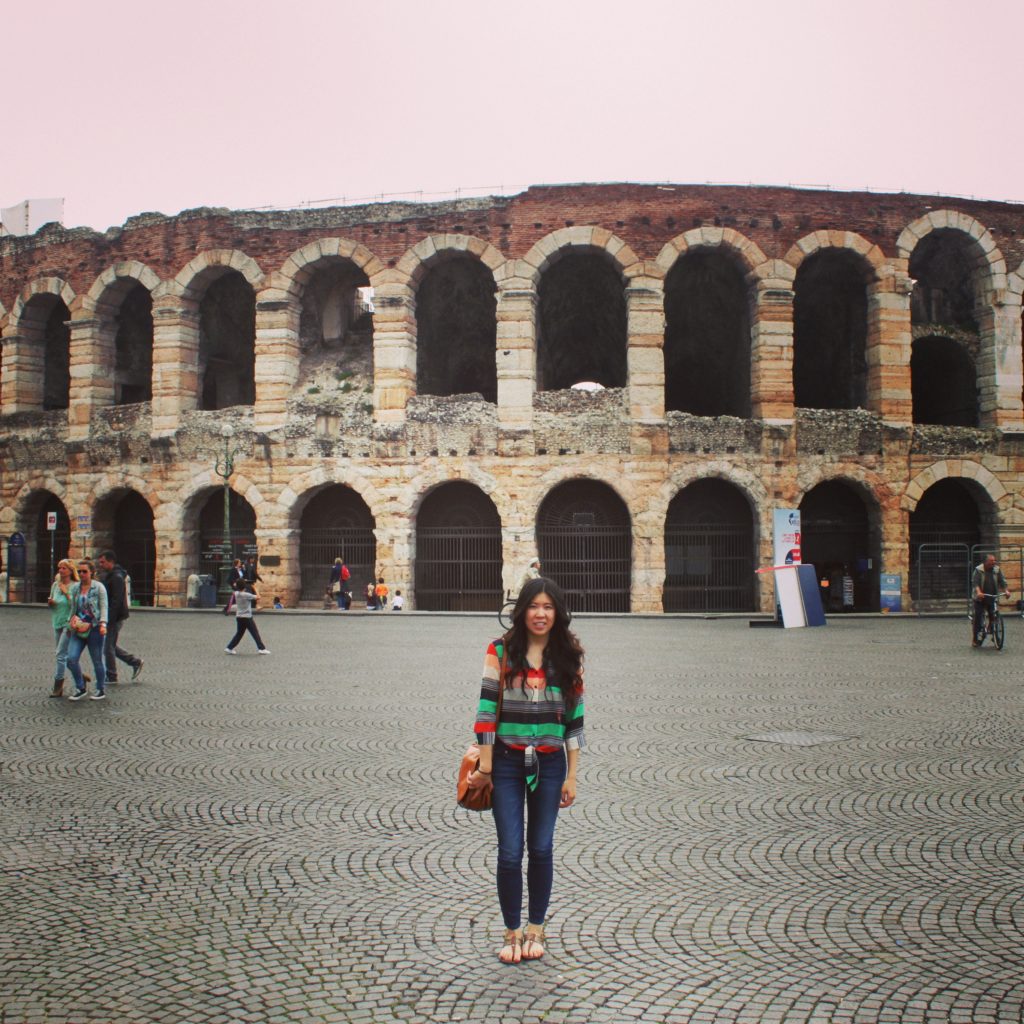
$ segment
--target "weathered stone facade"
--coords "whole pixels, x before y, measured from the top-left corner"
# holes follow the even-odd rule
[[[309,503],[334,484],[347,489],[372,521],[372,569],[418,604],[418,513],[425,498],[447,482],[468,481],[492,502],[500,528],[500,587],[510,589],[536,550],[538,510],[558,484],[599,480],[627,512],[626,606],[645,611],[667,608],[667,520],[679,521],[690,574],[696,577],[700,532],[730,500],[723,489],[694,516],[676,498],[693,483],[711,478],[743,496],[749,516],[749,573],[772,560],[772,509],[805,506],[810,519],[841,535],[844,493],[855,500],[848,529],[862,532],[835,561],[866,557],[872,572],[901,573],[908,603],[915,513],[932,486],[951,480],[974,509],[977,542],[1004,546],[1024,543],[1021,305],[1024,288],[1024,207],[918,196],[685,186],[585,185],[535,188],[509,198],[271,213],[196,210],[171,218],[148,213],[104,234],[51,226],[28,238],[0,238],[0,536],[22,531],[35,565],[40,509],[57,499],[71,521],[90,516],[89,547],[118,540],[125,496],[141,497],[152,513],[154,600],[179,605],[212,531],[199,520],[224,483],[214,467],[228,444],[235,452],[229,488],[250,506],[266,587],[292,604],[310,596],[300,554]],[[446,365],[422,394],[416,338],[429,338],[428,358]],[[593,394],[566,389],[570,380],[597,379],[606,389]],[[943,518],[932,511],[917,538],[940,536]],[[750,604],[769,607],[768,583],[760,582]]]

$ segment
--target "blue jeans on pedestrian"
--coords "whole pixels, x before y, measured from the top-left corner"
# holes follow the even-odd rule
[[[68,646],[69,642],[69,631],[64,627],[55,629],[55,646],[56,664],[54,676],[54,681],[63,683],[66,670]]]
[[[494,745],[492,774],[493,792],[492,806],[498,841],[497,884],[499,903],[506,929],[518,929],[521,925],[523,879],[522,864],[524,849],[524,804],[526,813],[525,844],[528,854],[527,880],[528,896],[528,922],[537,925],[544,924],[551,893],[553,877],[553,839],[567,767],[564,751],[537,755],[539,766],[539,781],[536,791],[530,792],[527,788],[524,766],[525,754],[497,740]]]
[[[106,676],[104,661],[104,649],[105,639],[98,627],[94,626],[85,640],[72,630],[68,630],[70,635],[67,654],[67,667],[73,678],[79,694],[86,689],[79,662],[82,652],[88,647],[89,653],[94,669],[96,693],[105,693]]]

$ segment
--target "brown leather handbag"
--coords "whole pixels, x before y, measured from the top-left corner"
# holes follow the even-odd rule
[[[493,784],[475,789],[469,788],[468,776],[479,767],[479,746],[473,742],[468,748],[460,764],[457,783],[457,803],[466,810],[483,811],[490,809],[492,805]],[[495,731],[500,719],[507,660],[507,650],[503,643],[499,681],[499,690],[495,721]]]

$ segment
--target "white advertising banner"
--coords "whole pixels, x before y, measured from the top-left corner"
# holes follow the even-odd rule
[[[799,509],[775,509],[773,518],[774,536],[774,565],[796,565],[801,564],[801,518]]]

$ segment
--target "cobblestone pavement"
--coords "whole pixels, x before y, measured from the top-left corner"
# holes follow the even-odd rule
[[[121,641],[147,660],[139,683],[114,686],[106,703],[47,700],[51,663],[45,610],[0,608],[0,1020],[4,1024],[490,1021],[563,1022],[1019,1022],[1024,1016],[1024,793],[1021,755],[1023,629],[1011,620],[1005,651],[969,649],[966,622],[950,620],[845,620],[820,630],[752,630],[744,620],[582,619],[576,624],[588,651],[588,747],[582,759],[579,801],[559,822],[550,953],[540,964],[499,966],[492,821],[454,807],[454,771],[470,731],[483,648],[497,624],[483,617],[262,615],[259,624],[273,655],[259,659],[249,638],[235,659],[221,653],[232,625],[218,614],[136,614]]]

